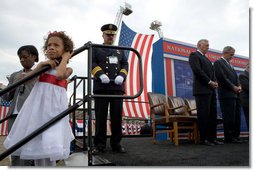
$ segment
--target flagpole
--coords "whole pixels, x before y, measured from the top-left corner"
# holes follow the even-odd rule
[[[122,16],[124,15],[128,16],[129,15],[133,12],[131,8],[131,5],[125,2],[125,7],[120,6],[120,8],[116,15],[115,21],[114,23],[117,27],[118,28],[116,33],[116,37],[118,32],[118,31],[120,27],[120,25],[122,21]],[[113,44],[115,44],[116,41],[117,43],[116,38]]]
[[[156,20],[154,21],[150,24],[150,29],[156,31],[157,31],[158,34],[160,39],[163,39],[163,33],[160,27],[162,26],[162,23],[160,21]],[[166,65],[166,60],[167,59],[163,58],[164,72],[165,73],[164,76],[164,83],[165,91],[166,101],[169,99],[167,98],[168,96],[167,82],[167,78]]]

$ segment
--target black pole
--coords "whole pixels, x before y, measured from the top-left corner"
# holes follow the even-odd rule
[[[76,134],[75,130],[76,126],[76,118],[75,111],[76,111],[75,109],[72,113],[72,130],[73,134],[75,137],[75,138],[72,143],[73,147],[72,145],[73,148],[73,151],[77,150],[76,149]],[[73,91],[73,101],[72,105],[75,104],[76,96],[76,85],[77,81],[75,78],[74,82]]]
[[[92,135],[92,112],[91,108],[92,102],[91,104],[92,97],[91,99],[92,91],[92,87],[91,89],[92,83],[91,79],[92,63],[92,47],[90,42],[90,45],[88,49],[88,80],[88,110],[87,108],[88,116],[88,166],[92,166]]]
[[[87,111],[85,107],[85,104],[83,104],[83,109],[82,107],[83,113],[83,151],[86,151],[87,150],[86,135],[86,115]],[[86,96],[86,79],[83,79],[83,98],[87,97]]]

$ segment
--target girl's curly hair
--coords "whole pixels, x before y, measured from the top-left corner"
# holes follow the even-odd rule
[[[70,37],[66,35],[64,31],[56,31],[52,32],[49,32],[47,37],[43,39],[45,40],[45,42],[43,48],[44,53],[46,52],[49,38],[54,37],[58,37],[62,39],[63,41],[64,47],[64,51],[68,52],[72,52],[74,48],[74,44],[71,38]]]

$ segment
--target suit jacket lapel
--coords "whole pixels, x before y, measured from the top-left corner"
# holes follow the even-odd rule
[[[197,52],[201,57],[207,61],[212,65],[211,61],[204,55],[199,52],[198,50]]]
[[[236,72],[228,62],[223,59],[220,59],[225,66],[226,64],[226,68],[227,67],[233,72],[234,72],[235,75],[236,73]]]

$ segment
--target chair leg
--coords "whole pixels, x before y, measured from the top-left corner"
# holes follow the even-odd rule
[[[154,122],[152,123],[153,135],[153,144],[156,144],[156,127]]]
[[[168,131],[168,140],[171,142],[173,142],[173,133],[170,131]]]
[[[192,130],[188,132],[188,141],[192,141],[193,139],[193,135]]]
[[[179,145],[178,134],[178,123],[177,122],[173,122],[174,138],[174,142],[177,147]]]
[[[198,129],[198,127],[197,122],[194,122],[194,131],[193,129],[194,136],[194,140],[195,144],[198,144],[199,142]]]
[[[174,137],[173,132],[170,132],[170,139],[172,143],[174,141]]]

